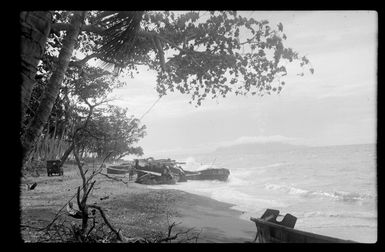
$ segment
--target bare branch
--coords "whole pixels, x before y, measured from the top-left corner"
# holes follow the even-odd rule
[[[168,232],[167,237],[157,240],[155,241],[158,243],[166,242],[170,242],[173,240],[175,240],[180,236],[188,234],[192,231],[196,229],[195,228],[191,228],[184,230],[186,231],[179,232],[172,236],[171,237],[172,231],[172,229],[176,226],[182,222],[177,223],[173,222],[172,224],[169,224],[168,228]],[[197,241],[197,237],[195,236],[191,238],[188,237],[186,240],[188,241],[189,240],[196,239]],[[168,216],[167,219],[168,221]],[[198,235],[199,237],[199,234]]]
[[[39,231],[48,230],[49,230],[52,225],[54,224],[61,214],[62,211],[69,203],[73,199],[79,195],[79,198],[78,203],[80,202],[80,187],[78,187],[78,191],[79,193],[76,193],[59,209],[54,217],[50,223],[46,226],[38,229]],[[103,168],[103,166],[105,162],[110,156],[112,152],[111,152],[106,155],[98,169],[95,171],[93,171],[93,174],[88,178],[87,182],[89,181],[98,174],[100,173]]]
[[[88,190],[83,198],[85,202],[83,203],[85,203],[88,197],[88,196],[92,189],[96,181],[93,181],[90,186]]]
[[[77,190],[77,195],[76,193],[77,198],[77,202],[79,210],[81,208],[80,193],[80,185]]]
[[[104,212],[101,207],[94,205],[89,205],[90,208],[92,208],[96,209],[100,212],[101,216],[106,224],[110,229],[113,233],[114,232],[116,236],[119,241],[123,241],[123,238],[126,238],[122,236],[119,231],[116,230],[111,224],[106,217]]]
[[[88,184],[86,179],[85,176],[84,172],[82,168],[83,165],[82,165],[78,155],[78,151],[76,146],[74,147],[73,153],[79,169],[83,184],[83,200],[85,194],[88,190]],[[83,206],[81,205],[79,205],[79,208]]]
[[[114,177],[112,177],[106,174],[102,173],[99,173],[102,175],[108,178],[116,181],[121,182],[127,185],[129,183],[125,181],[124,181],[121,179]]]
[[[84,123],[76,129],[73,135],[73,139],[75,139],[75,137],[80,130],[84,130],[87,126],[93,113],[94,108],[104,103],[106,103],[111,101],[114,99],[105,99],[101,101],[94,104],[90,104],[88,100],[86,99],[82,99],[89,107],[90,109],[88,113],[87,117]]]
[[[91,231],[95,228],[96,222],[95,217],[93,217],[93,224],[91,228],[89,230],[86,236],[87,237],[90,235]]]

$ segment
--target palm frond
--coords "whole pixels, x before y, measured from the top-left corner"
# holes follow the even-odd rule
[[[103,39],[102,46],[98,49],[99,58],[104,62],[100,65],[104,64],[103,68],[109,67],[112,63],[116,66],[122,66],[126,65],[132,53],[133,53],[135,41],[138,29],[139,29],[142,18],[144,11],[123,11],[121,12],[117,12],[114,14],[108,13],[108,15],[98,22],[102,23],[106,28],[102,35]]]

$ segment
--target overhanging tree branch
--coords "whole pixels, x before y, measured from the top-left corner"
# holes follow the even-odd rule
[[[77,61],[73,61],[69,63],[69,66],[81,67],[91,59],[93,58],[97,58],[101,55],[97,53],[92,53],[94,54],[91,54],[87,56],[82,59]]]
[[[94,25],[82,25],[81,27],[81,31],[93,32],[94,33],[101,35],[105,30],[104,28]],[[53,23],[51,26],[51,30],[53,30],[53,32],[64,31],[64,30],[66,31],[70,29],[70,24],[66,23]]]
[[[193,61],[200,67],[201,67],[194,57],[192,57],[191,53],[197,53],[208,54],[204,52],[186,50],[179,46],[173,42],[161,36],[157,32],[142,31],[137,31],[137,36],[140,37],[141,36],[153,40],[155,39],[155,50],[157,49],[160,57],[161,63],[162,68],[164,68],[164,54],[163,50],[158,43],[160,40],[165,42],[172,46],[180,51],[190,55]],[[107,30],[103,28],[95,25],[84,25],[81,27],[81,31],[92,32],[101,35]],[[89,60],[93,58],[97,58],[102,55],[98,53],[94,53],[87,56],[81,60],[70,63],[70,66],[75,66],[80,67],[86,63]],[[70,28],[70,25],[66,23],[54,23],[51,27],[54,31],[67,30]],[[189,36],[184,40],[185,43],[189,40],[193,39],[195,35]]]

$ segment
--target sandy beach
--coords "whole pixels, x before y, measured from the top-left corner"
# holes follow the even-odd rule
[[[127,177],[121,176],[114,176],[126,182],[115,181],[100,175],[96,179],[95,187],[88,201],[89,204],[96,204],[103,208],[111,223],[127,237],[159,237],[166,234],[168,226],[175,221],[174,232],[181,232],[192,229],[188,234],[199,238],[195,240],[183,240],[187,242],[210,243],[240,243],[253,241],[256,231],[254,223],[239,218],[242,213],[236,210],[230,209],[232,205],[201,196],[177,190],[165,190],[151,189],[146,186],[129,181]],[[77,187],[82,183],[75,167],[64,167],[64,176],[54,177],[47,177],[45,173],[38,177],[29,177],[21,180],[20,206],[21,210],[21,238],[26,242],[37,242],[36,234],[33,229],[24,226],[42,227],[49,223],[56,214],[76,192]],[[37,187],[33,190],[26,190],[26,183],[37,182]],[[73,221],[80,221],[69,217]],[[71,200],[76,204],[76,199]],[[65,208],[63,214],[65,215]]]

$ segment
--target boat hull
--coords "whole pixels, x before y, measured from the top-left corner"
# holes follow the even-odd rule
[[[227,181],[228,177],[230,173],[228,169],[220,168],[218,169],[210,169],[202,170],[197,172],[193,172],[185,171],[186,179],[189,180],[212,180]]]
[[[168,173],[170,173],[175,181],[178,182],[186,182],[187,180],[184,173],[183,173],[182,169],[177,168],[172,166],[173,163],[167,163],[166,161],[160,162],[163,160],[154,160],[156,161],[144,163],[140,165],[138,161],[134,169],[139,170],[153,172],[161,174]]]
[[[312,233],[300,230],[294,228],[297,218],[290,214],[286,214],[280,222],[275,219],[279,216],[279,210],[271,209],[267,209],[261,218],[255,218],[251,217],[250,220],[254,222],[257,228],[257,233],[254,242],[261,243],[357,243],[354,241],[341,239],[333,237]]]
[[[143,172],[137,171],[138,177],[135,182],[141,184],[151,185],[168,184],[176,184],[177,181],[176,178],[172,177],[164,176],[159,176]]]
[[[125,174],[129,172],[129,170],[127,169],[115,168],[107,167],[107,174]]]

